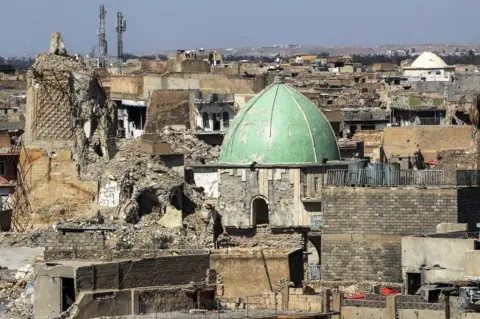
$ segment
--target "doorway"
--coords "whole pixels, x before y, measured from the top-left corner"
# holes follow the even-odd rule
[[[262,197],[258,197],[253,199],[252,204],[252,226],[262,225],[265,224],[269,224],[269,209],[267,201]]]
[[[419,273],[408,273],[406,274],[407,280],[407,294],[410,295],[415,295],[418,290],[421,286],[421,274]]]
[[[75,301],[75,290],[74,279],[72,278],[60,278],[61,280],[61,306],[62,312],[66,311],[72,306]]]

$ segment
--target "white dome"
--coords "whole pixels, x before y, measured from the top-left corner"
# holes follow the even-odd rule
[[[423,52],[412,64],[409,68],[416,69],[436,69],[448,67],[448,65],[444,62],[442,58],[435,54],[430,52]]]

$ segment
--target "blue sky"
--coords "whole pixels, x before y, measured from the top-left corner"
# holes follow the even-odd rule
[[[111,55],[116,52],[116,37],[114,29],[116,11],[120,8],[128,21],[128,30],[125,35],[125,52],[147,52],[163,49],[256,46],[284,43],[319,45],[360,45],[434,43],[480,43],[480,32],[478,14],[480,10],[480,0],[334,0],[242,0],[102,0],[98,2],[90,0],[0,0],[0,56],[22,55],[25,47],[28,55],[47,50],[51,33],[57,31],[62,33],[69,52],[87,53],[97,41],[96,32],[98,25],[98,6],[104,4],[107,10],[107,38]]]

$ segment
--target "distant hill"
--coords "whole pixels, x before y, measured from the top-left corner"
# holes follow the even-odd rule
[[[466,52],[473,50],[480,53],[480,44],[430,44],[392,45],[366,46],[356,46],[352,45],[334,46],[307,46],[286,44],[282,44],[265,47],[251,47],[229,48],[211,48],[209,49],[219,51],[226,55],[263,57],[261,56],[272,56],[279,54],[282,56],[292,56],[302,54],[316,54],[327,53],[331,55],[370,55],[387,54],[391,51],[407,51],[411,53],[420,53],[424,51],[431,51],[443,55],[453,54],[456,52]],[[136,53],[137,56],[150,56],[159,54],[166,55],[176,50],[165,50],[163,51]],[[193,49],[191,48],[182,48],[185,49]]]

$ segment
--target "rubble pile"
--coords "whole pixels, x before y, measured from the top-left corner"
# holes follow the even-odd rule
[[[46,228],[40,228],[42,229],[29,230],[22,232],[0,232],[0,247],[29,247],[27,248],[44,247],[44,234],[49,230]]]
[[[226,232],[222,233],[218,238],[218,242],[219,248],[227,248],[231,247],[246,248],[269,248],[273,249],[280,248],[285,248],[298,249],[303,247],[303,239],[301,233],[294,233],[272,234],[271,230],[267,227],[262,228],[257,225],[257,229],[233,235],[231,235]]]
[[[117,218],[114,211],[109,215],[81,217],[55,223],[52,228],[81,228],[93,225],[101,225],[114,228],[116,230],[106,235],[106,245],[112,249],[123,250],[137,249],[138,250],[183,249],[196,249],[213,248],[213,237],[207,232],[210,227],[209,221],[202,218],[201,213],[197,212],[186,217],[183,221],[181,227],[173,228],[168,228],[160,225],[159,221],[162,216],[158,213],[152,213],[141,217],[137,224],[133,224],[121,219]],[[51,228],[45,231],[52,231]]]
[[[457,150],[444,150],[437,152],[438,165],[435,166],[435,169],[456,171],[457,170],[473,170],[477,169],[477,154],[476,149],[467,149]]]
[[[213,147],[196,138],[192,131],[180,129],[176,129],[172,127],[165,127],[160,136],[163,141],[169,143],[174,152],[185,154],[185,164],[187,167],[194,164],[203,164],[216,161],[220,154],[220,147]]]
[[[4,300],[4,305],[7,311],[7,318],[33,318],[34,290],[34,271],[32,265],[27,265],[17,271],[10,271],[7,269],[0,269],[0,300]]]

